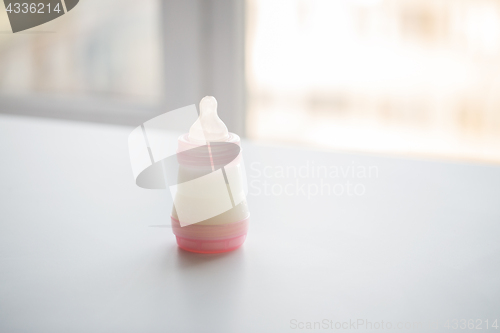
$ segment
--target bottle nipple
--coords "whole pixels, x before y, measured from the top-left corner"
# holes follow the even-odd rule
[[[205,96],[200,102],[200,115],[193,125],[191,126],[188,137],[189,141],[200,143],[210,142],[225,141],[228,139],[229,135],[227,127],[222,120],[218,117],[217,110],[217,100],[212,96]]]

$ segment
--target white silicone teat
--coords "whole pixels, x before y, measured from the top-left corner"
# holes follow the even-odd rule
[[[228,130],[226,126],[218,116],[217,111],[217,100],[212,96],[205,96],[200,102],[200,115],[190,129],[188,139],[195,142],[203,142],[207,141],[211,142],[218,141],[226,141],[229,136]]]

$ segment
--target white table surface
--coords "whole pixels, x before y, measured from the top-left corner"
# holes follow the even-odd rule
[[[500,166],[417,160],[272,147],[245,142],[243,152],[251,186],[248,201],[251,212],[251,227],[244,247],[233,252],[219,255],[198,255],[178,250],[169,223],[171,200],[166,191],[141,189],[135,186],[128,157],[127,137],[132,128],[1,115],[0,125],[0,332],[283,332],[306,331],[307,322],[320,322],[322,326],[314,331],[335,331],[324,326],[323,319],[332,324],[361,320],[392,325],[415,323],[430,325],[412,331],[447,332],[446,321],[469,319],[492,323],[500,317]],[[366,189],[364,195],[328,195],[307,197],[303,195],[256,195],[264,180],[275,186],[275,191],[288,184],[320,182],[318,178],[266,178],[255,170],[277,171],[277,166],[301,167],[309,162],[317,166],[377,166],[378,177],[328,179],[332,183],[350,180]],[[345,330],[357,330],[352,325]]]

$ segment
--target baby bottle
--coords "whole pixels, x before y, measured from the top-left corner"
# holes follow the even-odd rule
[[[178,168],[176,192],[171,216],[172,226],[179,247],[188,251],[202,253],[217,253],[231,251],[241,246],[246,238],[249,222],[249,212],[246,200],[247,187],[239,136],[229,132],[226,126],[217,115],[217,102],[214,97],[208,96],[201,100],[199,117],[191,127],[189,132],[178,137],[177,158]]]

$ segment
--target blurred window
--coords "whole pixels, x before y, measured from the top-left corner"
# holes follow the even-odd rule
[[[81,0],[75,8],[59,18],[28,30],[12,34],[5,8],[0,13],[0,112],[136,125],[163,112],[199,102],[204,95],[215,95],[219,102],[219,111],[230,129],[244,135],[244,50],[244,0],[217,1],[199,0]]]
[[[358,151],[449,157],[500,162],[500,0],[247,0],[246,73],[248,89],[247,132],[249,137],[260,140],[303,144]]]
[[[155,105],[161,100],[162,83],[161,34],[159,0],[82,0],[75,8],[57,19],[28,30],[12,34],[5,8],[0,11],[0,94],[4,96],[14,96],[32,98],[38,95],[48,96],[81,97],[115,99]]]

